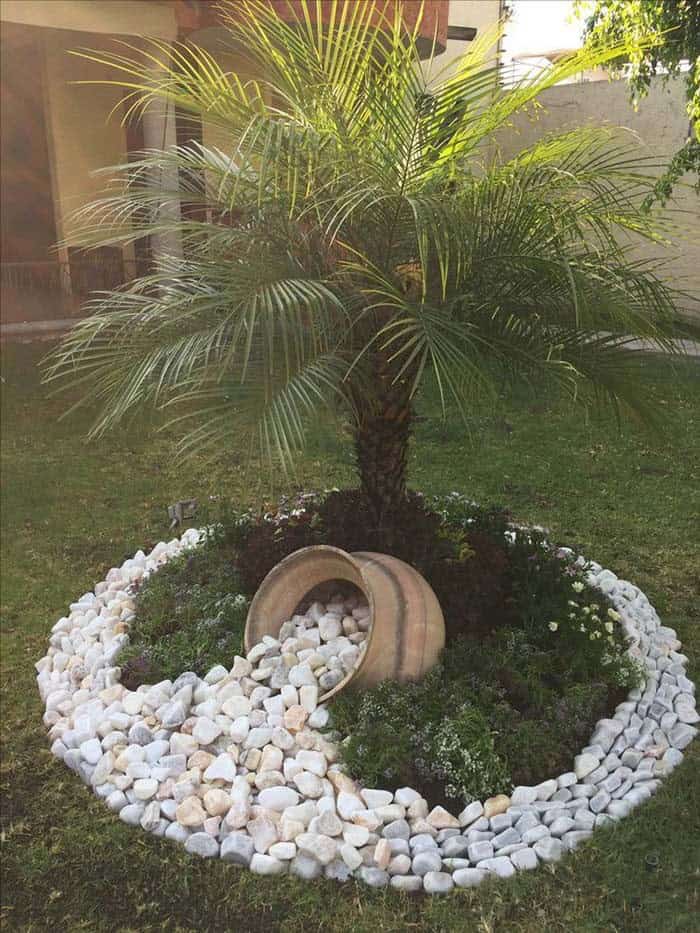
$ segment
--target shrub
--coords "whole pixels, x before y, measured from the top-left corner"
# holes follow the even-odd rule
[[[475,636],[484,636],[515,621],[508,577],[508,558],[504,547],[481,532],[471,531],[465,535],[465,542],[469,550],[462,558],[437,560],[430,566],[427,576],[441,605],[445,617],[447,637],[452,638],[462,633],[470,633]]]
[[[443,717],[441,721],[431,723],[426,730],[423,747],[425,756],[422,768],[444,782],[444,792],[447,797],[467,802],[510,790],[511,782],[505,764],[496,751],[489,721],[480,709],[465,703],[454,714]]]
[[[235,539],[238,552],[238,567],[245,590],[252,597],[268,572],[282,559],[299,548],[322,543],[333,545],[349,552],[364,550],[391,553],[425,573],[438,556],[449,555],[454,551],[454,544],[444,532],[440,517],[426,507],[425,499],[417,493],[410,493],[389,535],[388,529],[376,526],[369,504],[359,490],[349,489],[340,491],[334,490],[323,496],[305,496],[298,499],[283,500],[279,509],[261,518],[250,516],[235,518],[228,528],[228,535]]]
[[[513,591],[521,624],[533,643],[550,651],[558,663],[552,674],[563,681],[587,681],[603,675],[605,680],[618,687],[630,688],[640,683],[643,673],[641,666],[627,655],[626,642],[620,628],[620,617],[605,596],[587,584],[585,575],[586,567],[575,563],[566,555],[560,556],[537,535],[524,544],[524,532],[518,532],[513,547],[512,571],[518,582]]]
[[[332,702],[332,727],[346,736],[341,745],[342,758],[350,773],[369,786],[397,786],[406,783],[423,788],[427,796],[435,800],[468,800],[509,787],[509,781],[505,765],[496,752],[489,724],[465,682],[446,684],[443,667],[438,666],[419,684],[382,683],[368,691],[345,691]],[[442,789],[436,793],[435,785],[438,781]]]
[[[496,705],[491,711],[490,722],[495,735],[495,746],[505,762],[514,784],[534,785],[544,778],[568,769],[572,758],[588,740],[594,724],[617,698],[603,682],[587,684],[574,684],[560,697],[556,697],[535,716],[528,718],[506,701]]]
[[[595,722],[621,697],[603,681],[569,686],[561,695],[550,689],[544,689],[539,703],[530,695],[523,704],[509,682],[519,677],[513,658],[502,657],[488,667],[479,663],[479,651],[470,653],[480,671],[455,665],[454,658],[468,654],[469,639],[458,639],[454,651],[446,652],[446,662],[432,670],[420,684],[383,683],[368,691],[345,691],[332,700],[332,728],[342,734],[341,757],[350,774],[369,786],[409,784],[422,791],[431,802],[463,802],[507,791],[516,784],[534,784],[570,767],[570,761],[590,735]],[[481,652],[481,659],[500,654],[492,647]]]
[[[237,568],[243,590],[251,599],[266,575],[284,558],[298,549],[321,542],[317,513],[309,509],[282,509],[273,516],[263,516],[256,518],[245,516],[237,521],[235,532],[228,532],[235,541],[237,553]]]
[[[326,495],[283,501],[279,510],[264,517],[245,516],[229,519],[227,540],[234,540],[238,555],[237,564],[245,594],[252,597],[267,573],[282,559],[296,550],[313,544],[326,543],[350,552],[364,550],[390,553],[417,568],[431,584],[443,609],[449,637],[468,631],[483,635],[514,621],[508,574],[508,556],[502,530],[507,526],[503,510],[482,511],[460,499],[453,508],[460,516],[460,521],[435,510],[432,502],[417,493],[410,493],[389,534],[388,530],[375,525],[370,507],[360,490],[335,490]]]

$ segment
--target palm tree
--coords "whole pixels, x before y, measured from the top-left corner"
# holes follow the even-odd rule
[[[303,443],[307,427],[322,409],[341,411],[352,431],[360,482],[379,528],[390,524],[406,493],[407,453],[417,394],[429,376],[436,382],[443,407],[454,406],[467,418],[476,399],[498,394],[507,382],[544,375],[587,404],[606,399],[621,411],[645,411],[639,380],[641,355],[627,346],[636,337],[668,350],[678,317],[677,296],[652,266],[634,259],[630,248],[638,239],[660,240],[664,229],[640,204],[654,183],[651,164],[639,155],[637,141],[600,129],[581,129],[541,140],[509,160],[499,157],[495,136],[544,89],[586,68],[620,56],[621,47],[582,51],[541,75],[504,88],[496,79],[495,32],[474,42],[453,71],[439,73],[435,61],[419,63],[415,33],[408,35],[399,15],[386,21],[372,3],[332,3],[328,25],[318,28],[314,0],[306,0],[297,22],[285,23],[261,0],[236,0],[235,9],[223,8],[233,40],[262,77],[252,81],[224,71],[209,53],[185,43],[171,47],[156,41],[113,53],[79,53],[114,70],[113,82],[128,88],[128,120],[138,117],[157,97],[216,126],[228,141],[225,150],[195,142],[151,152],[117,168],[118,186],[80,214],[83,245],[120,245],[157,234],[178,234],[183,256],[162,256],[148,274],[92,301],[91,315],[74,327],[46,364],[49,381],[70,374],[87,399],[101,403],[93,432],[98,435],[145,403],[183,406],[184,446],[227,450],[248,433],[277,464],[288,467]],[[176,173],[177,191],[162,185]],[[174,220],[172,203],[183,205]]]

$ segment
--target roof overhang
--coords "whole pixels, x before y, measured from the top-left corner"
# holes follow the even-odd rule
[[[397,7],[401,8],[404,21],[408,30],[413,30],[420,18],[418,29],[418,50],[422,57],[429,56],[434,47],[436,55],[445,50],[447,40],[449,9],[449,0],[431,0],[425,3],[420,0],[376,0],[376,21],[383,17],[392,22]],[[171,0],[174,6],[181,36],[186,37],[209,27],[221,26],[221,17],[214,0]],[[267,0],[285,22],[303,21],[302,0]],[[334,0],[320,0],[320,6],[312,2],[308,4],[309,14],[315,22],[319,8],[323,22],[329,22]],[[245,8],[242,3],[239,8],[241,16],[245,16]],[[236,12],[237,6],[232,4],[231,11]]]

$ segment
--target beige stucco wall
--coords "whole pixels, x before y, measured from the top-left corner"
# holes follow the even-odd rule
[[[65,32],[46,32],[44,43],[46,75],[47,114],[50,121],[49,143],[58,237],[70,239],[70,214],[96,198],[104,189],[107,179],[91,175],[95,170],[123,162],[127,156],[125,131],[120,122],[122,108],[110,118],[109,114],[123,96],[122,88],[96,85],[77,85],[72,82],[93,78],[99,70],[98,66],[69,54],[67,50],[80,44],[77,35],[75,44]]]
[[[469,26],[477,29],[477,40],[487,32],[495,27],[501,15],[501,0],[450,0],[448,21],[450,26]],[[448,39],[445,51],[436,57],[430,66],[431,74],[444,78],[449,72],[451,65],[468,50],[473,43]]]
[[[99,34],[145,35],[163,38],[176,38],[177,26],[174,10],[170,4],[151,2],[147,0],[0,0],[0,19],[25,25],[82,31]]]
[[[544,134],[592,123],[626,127],[638,135],[640,149],[651,155],[658,155],[663,165],[686,139],[688,130],[683,81],[677,80],[665,85],[658,79],[636,113],[629,101],[629,88],[626,81],[604,81],[562,85],[550,89],[541,95],[540,101],[544,108],[535,118],[522,116],[499,139],[502,152],[506,157],[531,144]],[[668,250],[645,245],[638,251],[641,256],[663,256],[669,260],[665,275],[673,284],[688,291],[700,301],[700,197],[687,186],[676,189],[671,216],[684,230]]]
[[[58,238],[70,241],[70,214],[95,198],[104,189],[105,179],[91,176],[95,170],[124,161],[126,154],[126,133],[120,124],[121,110],[110,117],[110,113],[125,94],[122,88],[97,85],[82,86],[72,83],[100,75],[100,67],[70,55],[68,50],[82,47],[115,49],[114,38],[146,35],[170,40],[178,33],[173,5],[149,0],[0,0],[0,20],[40,28],[44,53],[43,60],[27,64],[43,80],[46,105],[48,143]]]

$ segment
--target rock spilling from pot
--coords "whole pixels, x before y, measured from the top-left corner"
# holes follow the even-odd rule
[[[188,851],[203,857],[217,856],[263,875],[293,874],[305,879],[360,877],[366,884],[438,894],[555,860],[590,836],[593,829],[619,820],[658,789],[661,779],[681,762],[684,749],[697,733],[694,686],[685,675],[685,660],[673,630],[662,626],[645,596],[636,588],[596,566],[591,582],[606,588],[650,673],[645,689],[633,691],[611,719],[602,720],[570,772],[538,785],[470,804],[457,816],[429,804],[417,791],[406,787],[393,791],[361,787],[342,771],[336,746],[323,731],[330,716],[318,699],[320,679],[332,671],[342,674],[354,651],[361,652],[366,617],[360,604],[349,607],[344,599],[310,606],[284,623],[281,641],[267,636],[229,669],[218,665],[201,678],[192,672],[129,692],[120,682],[119,658],[134,611],[132,585],[198,541],[194,530],[179,539],[138,554],[79,599],[53,627],[48,654],[36,666],[52,753],[78,774],[124,822],[183,844]]]
[[[336,594],[326,605],[316,600],[302,613],[298,613],[282,625],[277,639],[266,635],[247,655],[248,660],[257,664],[256,680],[278,689],[288,684],[298,688],[307,685],[318,685],[322,694],[332,690],[357,667],[366,649],[370,620],[370,610],[368,604],[355,595]]]
[[[322,701],[327,701],[338,692],[351,686],[356,689],[369,688],[385,680],[407,682],[420,680],[438,661],[445,639],[444,618],[438,601],[431,587],[416,569],[395,557],[374,552],[350,552],[328,545],[314,545],[296,550],[282,560],[265,576],[250,604],[244,636],[245,649],[248,653],[267,638],[282,642],[311,623],[319,628],[323,645],[346,637],[345,647],[328,656],[337,658],[323,675],[325,684],[335,684],[331,687],[322,687]],[[353,664],[353,645],[360,645],[362,653]],[[340,661],[340,650],[346,651],[347,661]],[[301,651],[322,646],[312,643]],[[275,646],[267,640],[270,651]],[[283,664],[279,676],[284,676]],[[366,631],[366,639],[359,633]]]

